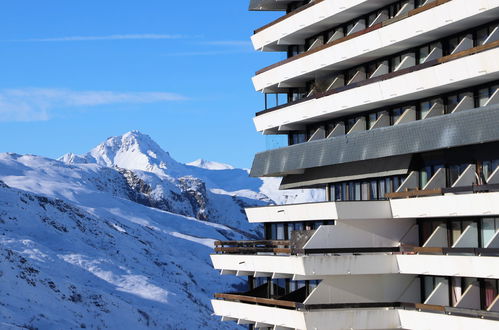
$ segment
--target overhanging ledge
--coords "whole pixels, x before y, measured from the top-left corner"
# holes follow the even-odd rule
[[[499,141],[499,131],[496,126],[499,121],[499,105],[489,106],[408,123],[319,140],[268,151],[256,154],[250,174],[252,177],[275,176],[282,176],[298,170],[379,158],[425,152],[449,148],[496,141]]]

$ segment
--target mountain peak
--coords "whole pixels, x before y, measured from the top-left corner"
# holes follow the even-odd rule
[[[165,174],[165,169],[173,170],[182,166],[172,158],[169,153],[165,151],[148,135],[137,130],[132,130],[120,136],[110,137],[105,141],[94,148],[89,152],[80,156],[72,154],[67,154],[58,159],[67,163],[96,163],[103,166],[113,167],[115,166],[126,169],[133,170],[141,170],[161,174]]]

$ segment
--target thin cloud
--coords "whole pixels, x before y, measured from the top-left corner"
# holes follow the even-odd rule
[[[121,40],[148,40],[183,39],[188,37],[182,35],[160,34],[114,34],[116,35],[98,36],[70,36],[62,37],[40,38],[25,39],[19,40],[14,40],[21,42],[66,42],[89,41],[98,41]]]
[[[244,47],[251,46],[251,42],[250,41],[240,40],[221,40],[217,41],[208,41],[200,42],[199,44],[209,45],[220,46],[240,46]]]
[[[26,88],[22,89],[10,89],[0,90],[0,121],[6,122],[13,121],[33,121],[46,120],[50,119],[55,111],[65,111],[79,107],[92,107],[119,104],[141,104],[167,102],[185,100],[186,98],[180,95],[174,93],[158,92],[125,92],[103,91],[77,91],[66,89],[38,88]]]
[[[232,40],[219,40],[217,41],[200,41],[195,43],[195,45],[200,46],[209,46],[207,47],[196,47],[196,49],[191,51],[181,51],[164,54],[166,56],[204,56],[227,55],[247,53],[253,53],[253,49],[250,41]],[[204,49],[198,49],[200,48],[206,48]]]
[[[249,53],[253,53],[253,51],[251,50],[208,50],[206,51],[196,51],[176,52],[164,54],[162,55],[167,56],[178,57],[187,56],[212,56],[227,55],[240,54]]]

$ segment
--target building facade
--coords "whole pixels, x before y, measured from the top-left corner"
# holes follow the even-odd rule
[[[264,223],[264,240],[217,242],[212,263],[224,275],[248,277],[248,289],[244,292],[218,293],[212,303],[215,313],[225,320],[265,329],[499,329],[499,0],[251,0],[250,10],[282,10],[284,15],[255,31],[251,39],[256,50],[287,53],[286,59],[259,70],[253,78],[254,87],[264,95],[264,105],[254,118],[256,130],[266,135],[285,136],[288,145],[258,153],[255,157],[250,175],[257,177],[282,177],[281,189],[310,188],[325,190],[326,201],[314,203],[272,206],[246,209],[249,222]]]

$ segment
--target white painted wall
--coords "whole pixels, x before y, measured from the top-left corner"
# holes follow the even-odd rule
[[[399,310],[399,315],[401,324],[401,328],[405,329],[422,330],[440,330],[444,329],[461,330],[479,329],[482,330],[496,330],[498,325],[496,321],[470,317],[465,317],[436,313],[429,313],[407,310]]]
[[[491,193],[471,194],[461,194],[457,195],[447,194],[443,196],[435,196],[418,198],[404,199],[394,199],[390,201],[392,212],[394,218],[418,218],[441,217],[483,216],[499,215],[499,192],[489,192]]]
[[[311,293],[304,303],[311,304],[357,303],[380,302],[400,302],[402,297],[404,302],[420,303],[420,279],[413,275],[406,275],[390,274],[388,275],[372,275],[366,276],[362,275],[354,276],[339,276],[329,277],[321,281],[317,288]]]
[[[316,248],[343,248],[366,247],[393,247],[400,246],[401,240],[411,229],[417,222],[412,219],[402,219],[398,220],[388,219],[380,219],[376,220],[360,220],[344,221],[340,220],[336,221],[335,225],[320,226],[309,240],[304,247],[305,249]],[[414,241],[412,237],[407,239]]]
[[[273,222],[306,221],[344,219],[363,219],[367,218],[371,219],[388,218],[392,218],[389,201],[352,201],[350,202],[329,202],[282,205],[248,208],[245,209],[247,217],[249,222]]]
[[[453,276],[462,277],[485,278],[499,278],[499,258],[495,257],[475,256],[439,255],[396,255],[398,270],[401,274],[420,274],[440,276]]]

